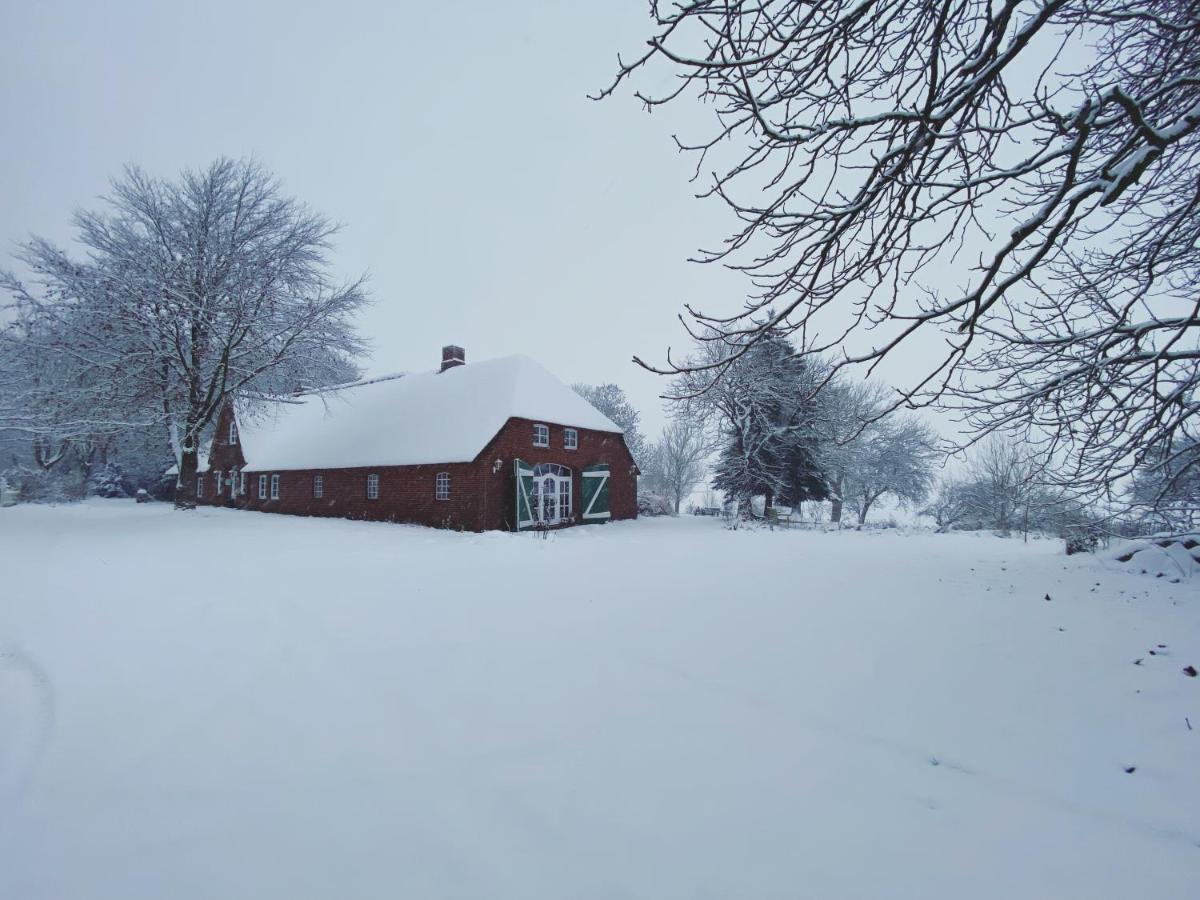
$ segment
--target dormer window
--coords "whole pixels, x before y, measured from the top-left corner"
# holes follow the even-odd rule
[[[564,448],[570,450],[576,450],[578,447],[578,433],[576,429],[572,428],[564,428]]]
[[[539,423],[533,425],[533,447],[549,447],[549,425]]]
[[[238,437],[236,421],[232,419],[231,420],[229,425],[228,440],[229,445],[236,445],[238,442]]]

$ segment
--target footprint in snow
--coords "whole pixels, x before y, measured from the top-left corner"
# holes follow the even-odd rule
[[[0,645],[0,805],[18,798],[29,784],[42,754],[53,734],[55,702],[51,683],[39,665],[19,648]]]

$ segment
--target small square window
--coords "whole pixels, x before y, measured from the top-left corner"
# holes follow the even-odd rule
[[[570,450],[575,450],[578,446],[578,434],[576,429],[572,428],[566,428],[564,431],[564,448]]]
[[[263,474],[258,477],[258,499],[267,499],[267,475]]]
[[[280,497],[280,475],[276,474],[272,474],[271,477],[270,498],[277,501]]]
[[[313,478],[313,499],[319,499],[323,498],[323,475],[315,475]]]
[[[376,474],[371,474],[367,476],[367,498],[370,500],[377,500],[379,495],[379,476]]]
[[[448,501],[450,498],[450,473],[442,472],[437,474],[435,484],[435,499],[439,501]]]
[[[534,424],[533,441],[533,446],[538,447],[549,447],[549,429],[548,425],[542,424]]]

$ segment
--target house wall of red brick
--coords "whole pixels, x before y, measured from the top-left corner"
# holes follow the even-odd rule
[[[518,458],[532,465],[551,463],[566,466],[572,470],[572,520],[581,523],[582,469],[590,465],[607,464],[610,468],[609,495],[611,518],[616,519],[636,518],[637,510],[634,462],[621,435],[578,428],[578,449],[566,449],[564,438],[565,426],[549,424],[550,433],[548,447],[537,447],[533,445],[534,420],[512,418],[480,455],[482,461],[501,459],[500,478],[490,482],[489,510],[501,510],[502,517],[486,527],[510,530],[515,529],[515,472],[513,461]]]
[[[515,496],[514,458],[533,464],[555,463],[572,469],[572,520],[579,522],[583,467],[604,463],[610,467],[609,496],[612,519],[636,518],[636,476],[632,459],[621,435],[577,428],[578,448],[566,449],[563,426],[549,424],[550,436],[547,447],[535,447],[533,420],[510,419],[472,463],[277,471],[245,470],[245,493],[233,499],[227,479],[218,497],[214,472],[246,469],[240,443],[229,443],[229,406],[220,415],[199,503],[282,513],[411,523],[475,531],[514,528]],[[450,475],[450,495],[448,500],[436,499],[436,476],[443,471]],[[368,475],[379,475],[379,498],[368,499]],[[271,475],[279,475],[279,498],[270,499]],[[323,497],[314,497],[314,475],[323,477]],[[259,475],[266,475],[266,498],[259,497]]]

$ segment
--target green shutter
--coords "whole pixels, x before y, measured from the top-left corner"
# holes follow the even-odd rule
[[[516,527],[518,531],[530,527],[534,524],[534,517],[530,502],[533,480],[533,470],[531,465],[518,458],[514,462],[515,506],[516,514]]]
[[[603,463],[586,467],[582,470],[582,499],[581,506],[583,521],[607,521],[611,516],[609,504],[609,467]]]

